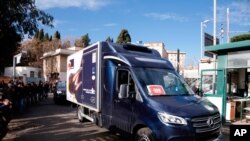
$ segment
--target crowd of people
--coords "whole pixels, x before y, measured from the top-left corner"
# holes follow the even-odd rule
[[[5,136],[8,130],[8,124],[11,119],[16,115],[25,113],[27,108],[30,106],[38,104],[39,102],[44,100],[48,98],[48,94],[49,92],[53,92],[55,89],[55,85],[51,84],[53,83],[39,81],[39,83],[37,83],[33,82],[25,84],[22,80],[14,79],[16,80],[11,80],[7,83],[4,81],[0,81],[0,140]]]
[[[48,98],[48,94],[52,86],[48,83],[50,82],[45,82],[39,81],[39,83],[32,82],[30,83],[25,84],[24,82],[20,80],[14,81],[15,80],[11,80],[7,83],[6,83],[3,81],[0,82],[0,86],[1,96],[2,101],[8,99],[12,104],[12,111],[18,112],[20,113],[24,113],[26,108],[31,105],[37,104],[40,100],[41,101]]]

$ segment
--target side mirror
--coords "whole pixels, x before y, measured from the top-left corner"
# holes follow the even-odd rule
[[[127,87],[129,86],[126,84],[121,84],[120,87],[118,97],[120,99],[128,98]]]

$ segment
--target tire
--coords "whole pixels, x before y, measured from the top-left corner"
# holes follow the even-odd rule
[[[81,106],[78,106],[77,109],[77,117],[79,121],[80,122],[84,122],[84,119],[81,115],[81,114],[83,110]]]
[[[142,128],[138,130],[135,136],[135,137],[134,141],[156,141],[156,140],[153,134],[152,130],[146,127],[144,128]]]

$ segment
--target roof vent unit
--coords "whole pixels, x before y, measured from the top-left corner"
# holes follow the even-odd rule
[[[152,53],[152,50],[144,46],[141,46],[129,44],[125,44],[124,46],[123,44],[123,48],[127,50],[133,51],[144,52],[148,53]]]

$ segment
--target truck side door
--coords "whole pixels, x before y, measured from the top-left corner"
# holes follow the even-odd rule
[[[124,131],[125,131],[129,132],[134,121],[134,117],[133,110],[134,104],[133,97],[135,94],[135,87],[134,82],[131,76],[129,71],[125,69],[120,69],[117,71],[116,80],[116,91],[114,94],[113,103],[112,122],[115,126],[116,128],[121,129]],[[125,98],[119,98],[119,94],[121,85],[126,85],[127,87],[127,97]]]

